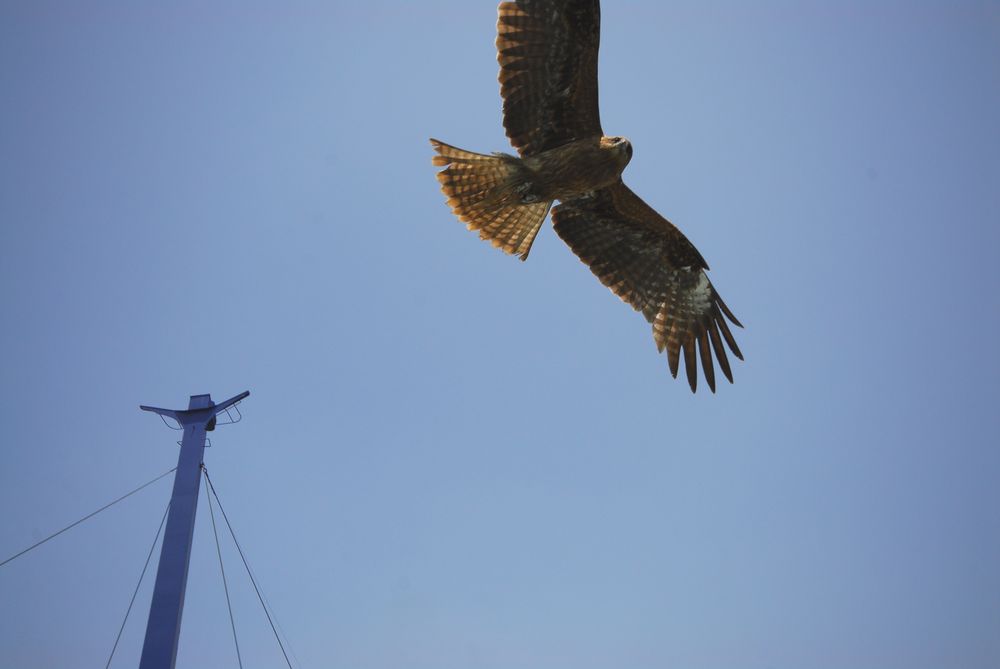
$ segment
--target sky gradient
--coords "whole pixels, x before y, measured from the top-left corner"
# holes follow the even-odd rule
[[[301,666],[353,669],[988,668],[1000,665],[1000,472],[997,337],[1000,301],[1000,2],[607,2],[603,8],[600,89],[604,131],[630,137],[636,153],[623,178],[638,194],[682,229],[709,262],[713,284],[747,328],[735,332],[746,359],[715,395],[672,378],[644,320],[602,286],[545,224],[526,264],[494,250],[453,218],[437,188],[428,136],[476,151],[510,150],[500,121],[493,0],[404,2],[32,2],[0,4],[0,337],[3,372],[0,376],[0,560],[175,465],[177,437],[138,404],[185,408],[190,394],[211,393],[217,402],[248,388],[242,423],[215,431],[205,461],[253,568]],[[0,569],[0,665],[16,667],[103,666],[170,493],[166,479]],[[201,500],[177,667],[236,667],[205,499]],[[233,549],[223,546],[245,666],[280,666],[282,660]],[[112,666],[136,666],[153,579],[147,576]]]

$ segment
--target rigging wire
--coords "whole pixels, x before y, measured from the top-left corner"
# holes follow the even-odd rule
[[[295,659],[295,666],[302,667],[303,665],[296,654],[294,648],[291,644],[291,641],[281,624],[280,620],[275,619],[274,624],[278,632],[288,645],[288,650],[291,655],[291,657]],[[265,606],[269,609],[273,609],[269,601],[264,593],[261,593]]]
[[[249,577],[264,611],[286,663],[289,669],[293,669],[290,661],[276,629],[270,613],[264,601],[263,597],[231,525],[209,475],[206,467],[203,466],[203,470],[211,492],[214,496],[242,560]]]
[[[233,636],[239,667],[243,669],[241,655],[235,625],[234,619],[225,572],[223,563],[212,501],[212,495],[206,492],[209,507],[212,526],[219,562],[229,614]],[[207,472],[203,464],[202,469],[207,481]]]
[[[1,567],[39,546],[103,511],[161,479],[176,470],[175,467],[146,483],[138,487],[91,513],[58,531],[19,552],[0,563]]]
[[[148,567],[166,520],[170,506],[169,500],[165,510],[155,537],[148,554],[143,568],[120,627],[106,665],[106,669],[109,668],[123,632],[128,617],[132,608]]]

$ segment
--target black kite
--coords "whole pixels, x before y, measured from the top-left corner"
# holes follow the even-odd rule
[[[599,117],[597,67],[600,30],[599,0],[518,0],[499,4],[497,45],[505,130],[521,158],[501,153],[487,155],[468,152],[432,139],[435,165],[446,167],[436,175],[455,215],[495,246],[526,260],[533,241],[554,200],[561,202],[551,211],[555,231],[604,284],[649,320],[658,350],[666,349],[670,371],[676,378],[681,350],[691,391],[697,387],[696,357],[700,355],[707,384],[715,392],[713,350],[724,375],[732,383],[732,373],[723,343],[739,358],[743,357],[725,320],[742,326],[716,292],[705,272],[709,267],[698,251],[676,227],[645,203],[622,182],[621,175],[632,156],[632,146],[626,138],[604,136]]]

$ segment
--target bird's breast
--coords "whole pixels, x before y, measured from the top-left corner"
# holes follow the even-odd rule
[[[535,190],[542,199],[555,199],[566,200],[584,193],[600,189],[617,182],[626,164],[620,151],[601,146],[599,137],[580,140],[525,158],[524,163],[535,174]]]

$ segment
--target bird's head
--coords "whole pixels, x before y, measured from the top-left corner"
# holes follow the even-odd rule
[[[620,155],[623,167],[628,164],[631,159],[633,151],[631,143],[627,138],[619,136],[605,137],[601,141],[604,146],[613,150]]]

